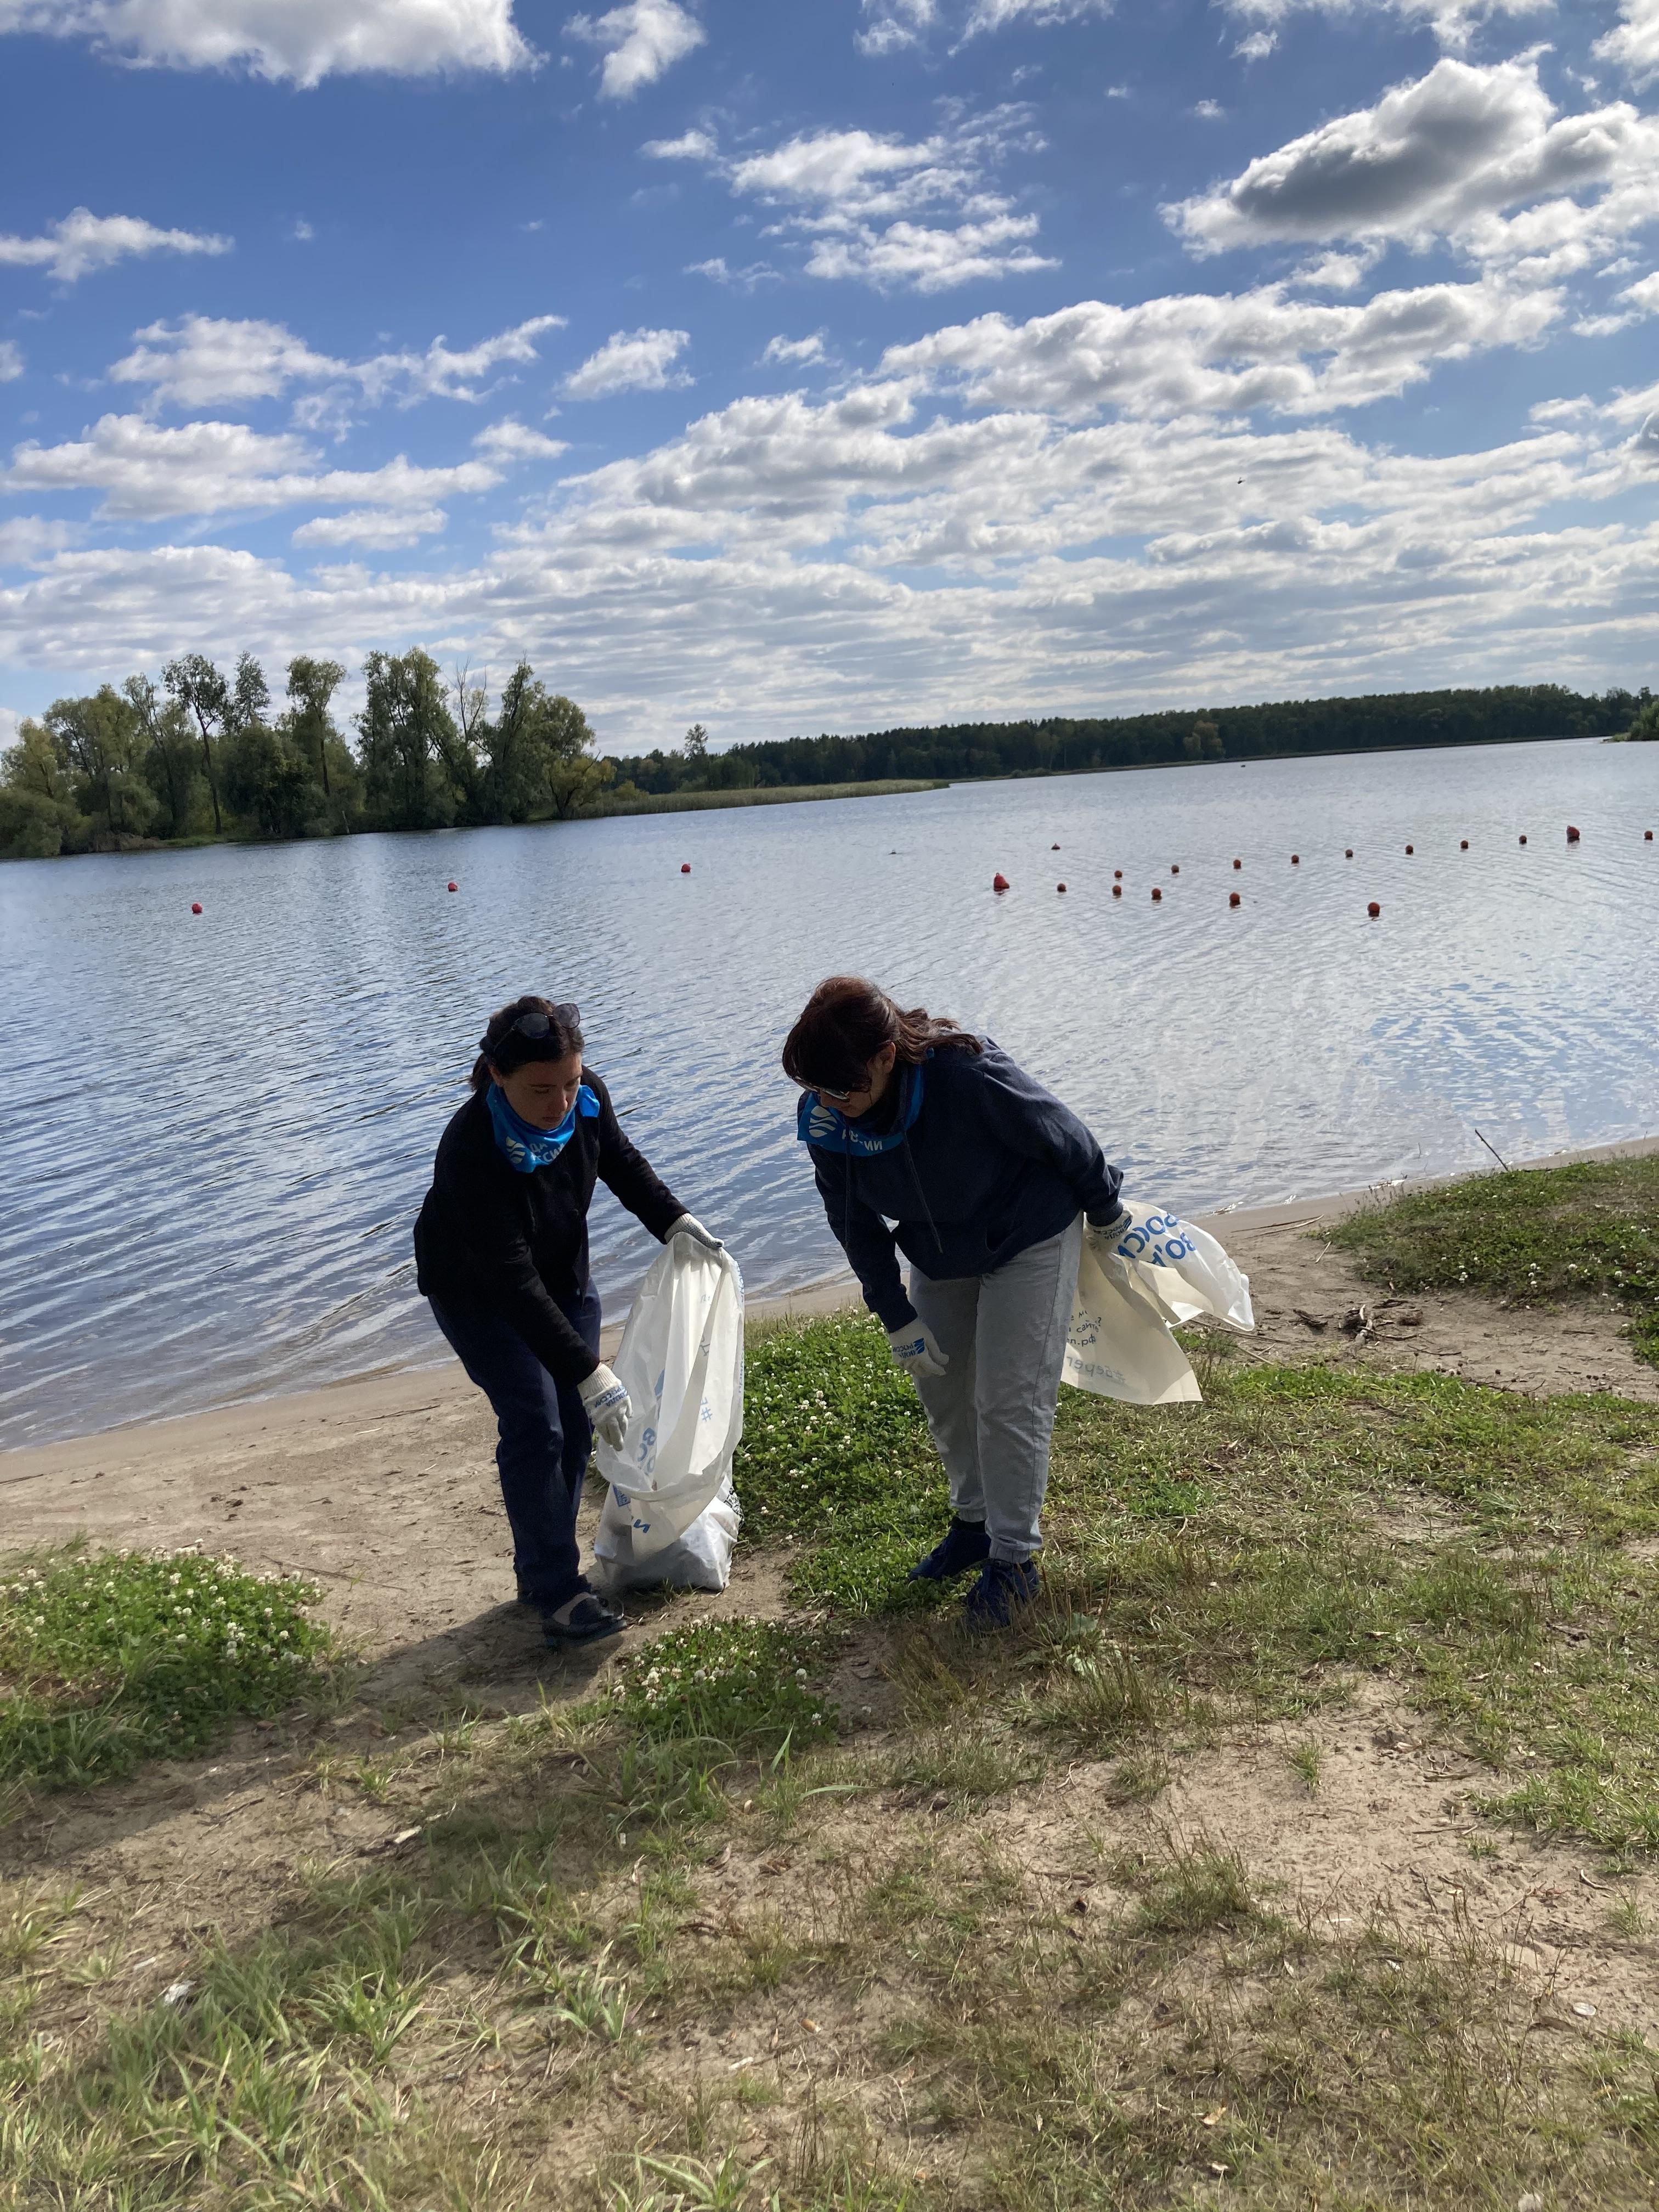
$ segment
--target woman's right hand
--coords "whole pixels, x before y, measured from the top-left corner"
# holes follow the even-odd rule
[[[578,1386],[580,1398],[595,1431],[613,1450],[622,1449],[631,1411],[631,1402],[626,1389],[611,1367],[602,1363]]]
[[[904,1328],[887,1332],[895,1362],[915,1380],[933,1379],[945,1375],[950,1361],[927,1325],[918,1318]]]

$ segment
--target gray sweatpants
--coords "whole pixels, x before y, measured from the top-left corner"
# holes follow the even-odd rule
[[[1049,1448],[1068,1327],[1074,1301],[1082,1238],[1081,1217],[1065,1231],[986,1275],[935,1281],[913,1265],[908,1285],[912,1304],[950,1360],[945,1376],[917,1382],[930,1430],[946,1470],[953,1512],[962,1520],[986,1523],[993,1559],[1012,1562],[1027,1559],[1041,1547],[1040,1516],[1048,1483]]]

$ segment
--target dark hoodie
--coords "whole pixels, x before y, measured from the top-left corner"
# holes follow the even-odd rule
[[[857,1156],[809,1143],[816,1180],[830,1225],[860,1279],[866,1304],[890,1330],[906,1327],[915,1313],[902,1284],[897,1253],[933,1279],[986,1274],[1066,1229],[1079,1213],[1115,1214],[1121,1177],[1082,1121],[988,1039],[978,1055],[962,1049],[937,1049],[921,1071],[906,1070],[903,1083],[922,1082],[922,1103],[901,1145],[873,1156]],[[902,1099],[894,1121],[905,1119]]]

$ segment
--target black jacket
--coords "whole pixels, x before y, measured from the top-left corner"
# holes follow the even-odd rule
[[[598,1178],[660,1240],[684,1208],[622,1131],[605,1084],[586,1066],[581,1078],[599,1097],[598,1118],[577,1116],[574,1134],[554,1163],[524,1175],[512,1168],[496,1146],[486,1097],[476,1093],[453,1117],[438,1144],[433,1182],[413,1230],[419,1290],[441,1305],[493,1313],[517,1330],[557,1382],[574,1384],[585,1379],[599,1364],[560,1306],[575,1301],[589,1279],[586,1212]]]
[[[934,1051],[920,1072],[923,1103],[902,1146],[874,1156],[851,1156],[808,1142],[817,1186],[830,1224],[860,1281],[866,1304],[889,1330],[907,1327],[915,1314],[900,1277],[898,1251],[932,1280],[985,1274],[1065,1230],[1079,1213],[1106,1216],[1116,1212],[1121,1177],[1080,1119],[986,1037],[978,1055],[959,1048]],[[918,1075],[905,1073],[901,1110]]]

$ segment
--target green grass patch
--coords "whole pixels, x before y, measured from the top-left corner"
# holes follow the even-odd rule
[[[1359,1212],[1319,1234],[1354,1255],[1364,1276],[1404,1291],[1467,1286],[1522,1305],[1608,1296],[1626,1309],[1638,1357],[1659,1365],[1659,1154],[1481,1176],[1406,1195]]]
[[[73,1547],[16,1556],[0,1568],[0,1781],[48,1789],[82,1786],[128,1772],[144,1758],[199,1751],[229,1719],[275,1713],[317,1681],[335,1655],[330,1631],[310,1615],[321,1595],[317,1586],[294,1577],[258,1576],[234,1564],[191,1553],[97,1554]]]
[[[716,1742],[737,1751],[775,1751],[787,1741],[799,1747],[834,1739],[839,1714],[823,1690],[827,1654],[825,1638],[787,1623],[739,1619],[699,1621],[669,1630],[622,1662],[601,1709],[647,1743],[683,1739]]]

